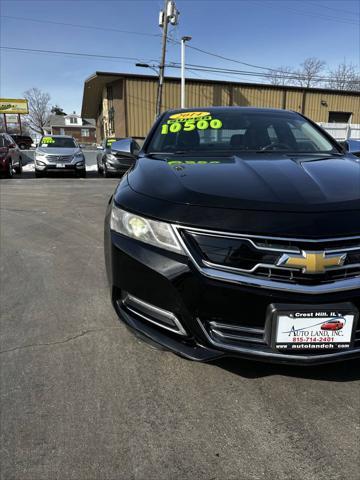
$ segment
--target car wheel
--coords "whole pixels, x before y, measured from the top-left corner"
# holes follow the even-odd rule
[[[81,178],[86,178],[86,170],[83,171],[79,173],[78,172],[78,177]]]
[[[25,150],[26,149],[26,145],[22,143],[20,145],[19,143],[19,147],[21,150]]]
[[[8,170],[6,174],[7,179],[8,178],[12,178],[14,173],[13,170],[12,162],[9,162],[8,166]]]
[[[110,178],[111,176],[111,175],[108,171],[105,165],[103,166],[103,170],[102,172],[104,177],[106,178]]]
[[[23,169],[22,160],[23,159],[19,158],[19,164],[17,168],[16,169],[16,173],[18,174],[22,174]]]

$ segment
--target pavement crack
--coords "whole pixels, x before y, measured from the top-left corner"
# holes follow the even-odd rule
[[[7,353],[26,349],[38,347],[49,346],[68,343],[82,337],[95,332],[100,332],[113,329],[117,329],[120,327],[104,327],[106,328],[92,329],[85,330],[75,335],[66,338],[62,340],[52,342],[44,343],[37,343],[24,345],[1,351],[0,350],[0,355]]]

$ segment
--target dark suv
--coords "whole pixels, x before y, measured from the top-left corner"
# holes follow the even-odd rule
[[[28,136],[13,134],[11,134],[11,136],[14,140],[21,150],[29,149],[33,143],[32,137]]]

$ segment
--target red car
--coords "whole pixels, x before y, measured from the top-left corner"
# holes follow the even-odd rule
[[[329,330],[336,331],[340,330],[344,327],[345,323],[346,322],[342,319],[333,319],[331,320],[330,320],[321,325],[321,330]]]
[[[22,173],[22,158],[18,147],[15,142],[10,135],[4,133],[0,133],[0,174],[4,175],[8,178],[12,178],[14,170],[18,173]]]

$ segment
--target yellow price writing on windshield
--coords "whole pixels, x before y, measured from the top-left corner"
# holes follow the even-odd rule
[[[161,128],[161,134],[176,133],[182,130],[188,132],[195,130],[195,129],[200,130],[206,130],[210,128],[213,129],[218,129],[222,128],[222,121],[218,119],[211,119],[211,116],[210,119],[206,118],[198,119],[197,120],[193,119],[186,120],[184,123],[176,121],[172,123],[168,124],[163,124]]]
[[[55,140],[51,137],[43,137],[43,138],[41,142],[43,144],[50,144],[55,143]]]

